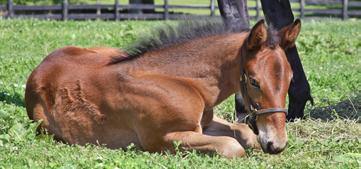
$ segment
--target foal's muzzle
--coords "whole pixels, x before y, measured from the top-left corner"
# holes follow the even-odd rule
[[[277,154],[281,152],[286,148],[288,143],[285,144],[287,145],[281,148],[279,148],[275,147],[273,142],[268,142],[266,146],[267,147],[263,147],[261,143],[261,147],[263,151],[268,153],[271,154]]]

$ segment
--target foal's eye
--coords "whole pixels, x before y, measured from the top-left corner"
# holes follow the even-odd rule
[[[255,79],[251,78],[250,79],[250,83],[253,87],[260,88],[259,84]]]

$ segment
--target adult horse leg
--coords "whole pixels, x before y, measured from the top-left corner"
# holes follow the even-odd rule
[[[245,0],[218,0],[219,9],[223,20],[227,27],[228,28],[234,31],[240,30],[243,28],[249,27],[249,18],[247,6],[247,1]],[[241,95],[237,93],[235,96],[236,110],[237,117],[239,120],[243,119],[246,115],[246,113],[243,101]]]
[[[287,117],[288,120],[292,120],[296,118],[302,118],[304,115],[304,110],[306,102],[310,100],[313,105],[313,99],[311,95],[310,87],[303,69],[302,64],[297,51],[297,47],[291,47],[286,52],[287,58],[290,64],[293,71],[293,79],[291,82],[288,93],[289,95],[289,113]],[[262,5],[264,14],[269,25],[273,25],[277,30],[279,30],[293,22],[294,18],[291,8],[289,0],[272,1],[266,0],[261,0]]]
[[[218,2],[219,8],[222,18],[225,23],[227,27],[235,31],[241,30],[241,29],[245,27],[249,27],[249,19],[247,5],[247,1],[245,0],[217,0]]]

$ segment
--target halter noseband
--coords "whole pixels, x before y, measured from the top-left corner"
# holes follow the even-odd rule
[[[249,77],[246,75],[245,71],[243,71],[241,83],[240,81],[241,88],[241,92],[243,97],[243,99],[247,100],[246,102],[248,105],[249,114],[242,119],[240,120],[248,124],[255,134],[258,134],[258,130],[256,124],[256,117],[259,115],[267,114],[271,113],[282,112],[286,114],[287,117],[288,113],[288,109],[284,108],[269,108],[261,109],[259,105],[255,103],[249,95],[247,87],[247,82]]]

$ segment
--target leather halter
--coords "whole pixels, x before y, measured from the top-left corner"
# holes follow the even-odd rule
[[[284,108],[266,108],[262,109],[257,103],[255,103],[249,95],[247,85],[248,80],[249,82],[249,78],[246,74],[244,70],[242,76],[241,74],[241,79],[240,83],[241,87],[241,91],[243,99],[247,102],[245,103],[248,104],[248,108],[249,114],[240,121],[242,121],[249,125],[249,126],[253,131],[256,134],[258,134],[258,130],[256,124],[256,117],[260,115],[267,114],[271,113],[282,112],[286,114],[287,117],[288,113],[288,109]]]

